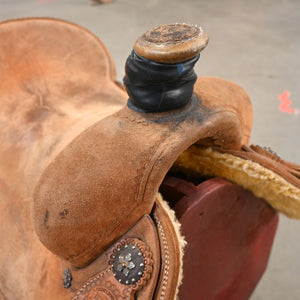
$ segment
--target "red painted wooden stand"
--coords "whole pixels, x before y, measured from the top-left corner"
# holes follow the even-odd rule
[[[256,197],[250,192],[236,185],[222,179],[216,178],[208,180],[196,186],[189,182],[173,177],[167,177],[162,185],[161,192],[167,200],[177,199],[173,204],[177,217],[182,225],[182,232],[188,244],[185,249],[184,262],[184,272],[183,283],[180,289],[179,296],[180,300],[208,300],[212,299],[225,300],[241,300],[249,298],[266,268],[278,223],[278,215],[265,201]]]

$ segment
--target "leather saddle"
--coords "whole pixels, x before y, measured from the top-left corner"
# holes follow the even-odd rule
[[[250,101],[244,90],[235,84],[219,78],[207,77],[196,78],[193,68],[209,38],[200,27],[183,24],[175,24],[160,26],[147,32],[138,39],[126,63],[125,89],[115,81],[115,68],[109,53],[101,41],[85,29],[70,23],[53,19],[34,18],[9,21],[0,24],[1,45],[0,50],[0,223],[0,299],[168,299],[248,299],[266,267],[278,221],[277,210],[293,218],[300,218],[300,167],[284,161],[268,149],[249,145],[252,123],[252,110]]]

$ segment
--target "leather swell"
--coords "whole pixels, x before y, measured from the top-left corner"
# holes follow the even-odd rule
[[[219,80],[222,92],[211,91],[214,97],[218,97],[219,103],[217,108],[208,101],[211,85],[216,79],[198,79],[200,93],[193,96],[189,104],[180,109],[162,113],[140,113],[125,107],[118,112],[96,123],[83,132],[66,147],[45,170],[35,189],[33,214],[35,229],[40,239],[49,250],[78,267],[84,267],[95,259],[115,241],[132,227],[143,215],[151,212],[158,189],[166,174],[181,153],[193,144],[208,140],[215,146],[234,149],[239,149],[248,132],[241,130],[251,125],[243,126],[239,106],[247,106],[250,111],[251,106],[247,95],[241,88],[227,81]],[[238,105],[228,106],[228,96],[233,92],[239,100]],[[201,96],[201,90],[206,92]]]

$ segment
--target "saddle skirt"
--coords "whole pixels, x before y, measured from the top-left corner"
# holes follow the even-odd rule
[[[257,260],[252,282],[239,291],[239,299],[248,299],[266,266],[278,220],[275,210],[294,218],[300,218],[300,167],[284,161],[266,149],[249,145],[252,125],[252,107],[246,92],[234,83],[214,77],[201,77],[197,79],[191,100],[181,107],[161,112],[142,112],[126,105],[128,97],[124,88],[115,82],[115,68],[108,51],[100,40],[85,29],[65,21],[43,18],[33,18],[8,21],[0,24],[0,36],[3,43],[0,49],[0,141],[0,218],[1,222],[0,243],[0,296],[6,299],[121,299],[175,299],[179,293],[181,299],[198,299],[200,291],[191,278],[188,258],[193,257],[208,262],[194,246],[207,242],[206,255],[212,253],[211,262],[218,255],[215,244],[207,238],[214,233],[217,241],[220,237],[219,232],[228,226],[232,228],[227,240],[228,257],[246,248],[242,266],[256,253]],[[206,299],[215,299],[217,289],[219,300],[238,292],[228,289],[228,282],[223,281],[221,288],[212,284],[203,293]],[[199,229],[196,221],[204,208],[208,216],[205,231]],[[239,246],[233,251],[230,237],[239,241]],[[239,211],[230,222],[226,219],[231,211]],[[188,297],[189,283],[196,292]],[[238,272],[232,272],[236,281],[240,276]],[[198,184],[191,184],[189,178],[193,178]],[[245,228],[237,228],[245,220]],[[192,234],[193,227],[200,230]],[[214,264],[221,266],[216,259]]]

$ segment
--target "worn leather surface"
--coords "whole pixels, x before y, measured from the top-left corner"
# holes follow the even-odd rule
[[[43,246],[34,232],[32,217],[32,207],[33,191],[38,179],[46,165],[72,140],[81,132],[95,122],[119,109],[126,102],[126,95],[114,82],[115,71],[108,52],[102,42],[82,28],[62,21],[46,19],[26,19],[1,23],[0,28],[1,45],[0,53],[0,167],[0,289],[7,299],[60,299],[66,292],[62,285],[62,276],[63,268],[60,260]]]
[[[249,99],[242,89],[230,82],[214,78],[200,78],[197,83],[198,89],[204,91],[200,101],[196,95],[190,103],[182,109],[160,114],[141,114],[126,107],[88,128],[66,147],[46,168],[37,185],[34,197],[34,223],[37,234],[46,247],[59,256],[79,267],[85,266],[99,255],[107,246],[124,233],[145,213],[149,214],[153,206],[155,196],[164,177],[180,153],[193,144],[208,140],[214,144],[239,149],[244,141],[248,139],[250,128],[250,117],[244,112],[251,110]],[[209,103],[209,97],[218,99],[218,107]],[[227,97],[231,97],[235,93],[235,100],[228,104]],[[69,212],[63,219],[61,215],[65,211]],[[218,90],[214,90],[215,85],[219,86]],[[124,173],[120,177],[120,169]],[[118,202],[118,206],[110,205]]]
[[[62,21],[47,19],[23,19],[0,24],[0,37],[4,44],[0,49],[0,72],[2,76],[0,84],[0,227],[0,289],[7,299],[54,299],[71,298],[92,279],[103,271],[100,257],[105,253],[147,215],[152,217],[155,210],[170,233],[168,237],[174,256],[178,255],[177,234],[172,219],[164,209],[159,210],[157,192],[165,176],[180,154],[193,144],[206,145],[236,150],[249,143],[252,124],[252,108],[247,94],[238,86],[226,80],[206,77],[198,79],[191,102],[183,108],[163,113],[143,114],[133,111],[125,106],[127,95],[114,81],[115,71],[107,50],[97,38],[82,28]],[[162,249],[162,235],[153,233],[153,219],[138,233],[143,240],[152,232],[151,242],[156,254],[158,245]],[[171,282],[168,294],[171,298],[175,296],[180,274],[180,257],[174,257],[172,263],[177,279]],[[62,275],[66,267],[72,268],[77,283],[70,289],[63,289]],[[165,292],[163,274],[157,274],[158,285],[153,297],[159,298]],[[150,285],[139,291],[141,300],[153,294]],[[166,267],[162,262],[160,271]],[[156,259],[154,266],[160,264]]]
[[[184,62],[194,57],[202,51],[206,46],[209,39],[207,34],[201,27],[178,23],[176,24],[161,25],[150,30],[145,33],[136,40],[134,47],[137,53],[143,57],[157,62],[168,63]]]

